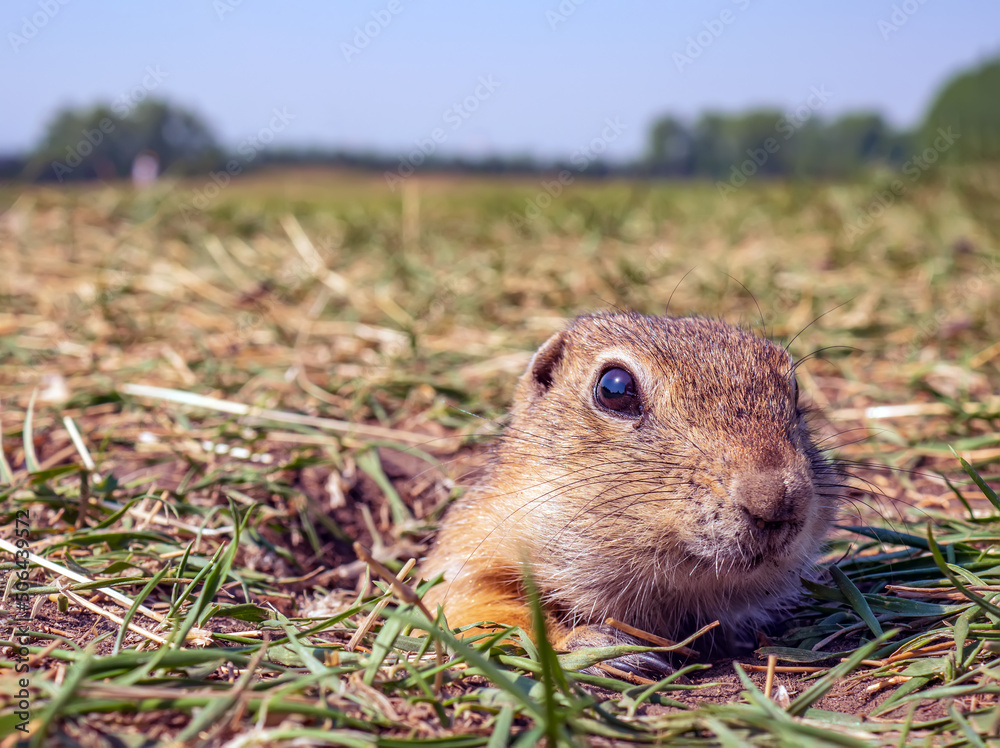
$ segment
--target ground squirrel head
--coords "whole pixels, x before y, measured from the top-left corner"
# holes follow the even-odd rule
[[[782,346],[723,322],[704,318],[649,317],[628,313],[583,316],[541,346],[518,385],[509,428],[498,449],[491,482],[511,508],[501,537],[529,550],[536,576],[549,601],[581,623],[609,615],[654,630],[673,630],[717,618],[734,625],[763,621],[791,596],[818,551],[833,514],[836,485],[831,469],[811,440],[798,394],[793,360]]]
[[[794,362],[784,348],[752,333],[713,319],[657,317],[617,313],[582,316],[543,344],[520,379],[510,417],[485,478],[449,511],[434,549],[423,568],[428,575],[442,574],[446,583],[430,591],[429,600],[443,603],[453,626],[489,620],[530,626],[522,581],[526,561],[541,593],[550,620],[563,635],[613,618],[664,637],[679,638],[718,618],[723,624],[722,642],[735,643],[754,625],[770,621],[800,590],[800,576],[809,572],[834,513],[840,488],[838,474],[812,442],[798,394]]]

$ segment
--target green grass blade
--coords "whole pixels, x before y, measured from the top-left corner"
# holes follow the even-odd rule
[[[849,603],[855,611],[868,626],[876,637],[883,637],[883,630],[862,593],[838,566],[832,565],[829,570],[835,582]]]
[[[238,700],[258,674],[257,670],[260,662],[266,652],[265,644],[254,656],[249,664],[237,680],[233,687],[195,714],[191,721],[176,737],[176,743],[183,745],[196,738],[201,732],[209,729],[215,724],[236,704]]]
[[[953,700],[948,707],[948,714],[973,748],[986,748],[986,744],[965,718],[959,713]]]
[[[708,717],[705,722],[708,727],[718,740],[721,748],[744,748],[748,745],[744,738],[728,728],[722,721],[714,717]]]
[[[48,730],[54,723],[61,710],[71,703],[78,689],[89,674],[94,658],[93,650],[87,648],[80,660],[68,669],[64,680],[41,713],[39,730],[32,736],[30,744],[32,748],[42,748]]]
[[[415,521],[410,511],[386,475],[377,451],[373,449],[365,449],[356,455],[355,460],[357,465],[376,482],[389,504],[394,525],[398,528],[408,528],[414,525]]]
[[[841,529],[849,531],[859,535],[870,537],[886,545],[898,545],[927,551],[928,547],[925,539],[919,536],[900,532],[893,529],[874,526],[837,526]]]
[[[878,716],[899,707],[904,697],[921,690],[933,681],[933,677],[923,676],[915,676],[901,685],[878,706],[871,713],[872,716]]]
[[[569,693],[569,686],[564,672],[548,637],[547,623],[539,592],[528,565],[524,564],[522,572],[526,591],[531,609],[533,631],[541,669],[541,681],[543,689],[543,725],[549,746],[558,745],[562,725],[555,697],[556,688],[561,689],[565,693]]]
[[[504,706],[496,716],[494,720],[493,729],[487,744],[487,748],[505,748],[509,744],[515,713],[513,708],[509,706]]]
[[[893,638],[898,633],[895,629],[883,634],[877,639],[857,649],[853,654],[833,668],[817,682],[791,702],[787,710],[788,714],[795,716],[800,716],[827,693],[835,683],[853,670],[864,660],[869,658],[871,654],[883,644]]]
[[[406,626],[404,619],[398,615],[391,615],[386,617],[383,624],[372,645],[372,651],[364,674],[363,681],[370,686],[374,682],[380,668],[387,657],[392,653],[396,640],[402,633]],[[404,605],[398,609],[398,613],[410,613],[413,609],[412,605]]]
[[[126,635],[128,631],[128,626],[138,610],[143,604],[151,592],[155,589],[170,570],[171,566],[169,563],[159,570],[147,583],[136,597],[123,618],[123,622],[120,628],[112,650],[112,654],[119,654]]]
[[[985,481],[969,462],[962,458],[952,447],[951,451],[959,460],[964,470],[980,489],[984,495],[996,509],[1000,510],[1000,498],[997,494]]]
[[[991,602],[967,588],[959,579],[957,574],[952,570],[946,561],[940,548],[934,539],[932,527],[928,523],[927,530],[927,536],[931,552],[935,562],[940,570],[954,586],[958,590],[965,596],[986,611],[996,616],[1000,616],[1000,608]]]

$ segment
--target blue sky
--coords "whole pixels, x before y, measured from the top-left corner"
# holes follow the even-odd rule
[[[4,0],[0,15],[0,88],[7,113],[0,128],[0,154],[30,147],[59,106],[118,100],[128,105],[150,92],[198,110],[228,146],[267,127],[277,108],[289,122],[275,137],[275,145],[314,145],[403,152],[440,129],[438,151],[476,155],[494,152],[564,157],[602,133],[609,118],[621,128],[606,155],[627,159],[641,153],[650,121],[666,111],[690,117],[706,109],[735,110],[763,104],[789,110],[807,100],[814,88],[828,92],[820,112],[828,116],[858,108],[882,110],[895,124],[912,125],[923,115],[936,88],[954,72],[1000,53],[1000,4],[995,0],[853,0],[798,2],[771,0],[716,0],[684,3],[665,0],[510,0],[504,3],[411,0],[266,2],[261,0]]]

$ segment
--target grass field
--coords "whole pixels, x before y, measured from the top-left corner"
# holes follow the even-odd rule
[[[160,184],[143,192],[116,185],[57,189],[0,184],[0,507],[4,593],[0,635],[0,744],[115,746],[161,745],[527,746],[542,742],[585,745],[985,745],[1000,734],[1000,400],[1000,171],[928,171],[894,193],[888,173],[849,184],[753,182],[725,198],[708,183],[577,182],[552,198],[541,181],[416,177],[392,193],[380,177],[307,171],[260,174],[218,189],[211,180]],[[355,539],[394,574],[422,555],[448,503],[466,487],[501,422],[515,380],[535,348],[574,314],[617,306],[661,314],[670,298],[670,313],[715,315],[793,344],[804,392],[825,414],[815,427],[855,475],[819,574],[789,625],[753,654],[658,683],[627,682],[574,673],[575,656],[492,637],[459,642],[447,631],[421,632],[422,614],[356,558]],[[444,666],[435,660],[436,643],[448,650]]]

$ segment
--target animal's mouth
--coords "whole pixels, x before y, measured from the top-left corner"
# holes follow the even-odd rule
[[[788,521],[769,521],[761,519],[757,519],[753,521],[756,528],[763,533],[772,534],[777,534],[785,529],[788,525]]]
[[[704,548],[698,555],[692,554],[691,560],[699,567],[705,568],[704,561],[710,560],[709,565],[715,575],[754,571],[768,565],[781,566],[791,557],[795,556],[795,543],[793,537],[784,537],[781,542],[761,541],[755,538],[743,536],[722,547],[716,546],[706,553]]]
[[[735,552],[732,546],[725,549],[714,548],[710,550],[703,548],[696,552],[688,552],[685,559],[688,571],[692,576],[710,578],[720,578],[755,570],[765,564],[772,556],[763,550],[753,551],[744,548],[743,552]]]
[[[717,564],[720,571],[727,571],[731,574],[735,572],[748,572],[753,571],[764,565],[768,558],[768,554],[761,552],[753,554],[748,554],[732,557]]]

